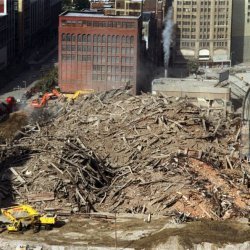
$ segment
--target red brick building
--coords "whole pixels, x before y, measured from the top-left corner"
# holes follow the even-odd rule
[[[140,89],[138,82],[139,74],[139,64],[142,24],[141,17],[131,16],[107,16],[103,14],[90,12],[70,12],[63,12],[59,18],[59,86],[63,92],[73,92],[78,90],[93,89],[97,92],[124,87],[128,82],[132,85],[134,92],[138,92]]]

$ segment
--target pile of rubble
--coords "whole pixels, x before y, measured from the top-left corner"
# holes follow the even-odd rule
[[[2,180],[11,183],[12,195],[17,202],[27,202],[45,210],[55,210],[60,214],[69,214],[73,212],[88,212],[92,211],[105,212],[148,213],[168,215],[181,213],[191,217],[219,219],[245,215],[248,211],[248,194],[247,189],[243,184],[242,163],[239,158],[240,119],[231,115],[226,117],[223,110],[211,110],[207,108],[199,108],[193,105],[186,100],[177,100],[171,97],[146,95],[132,96],[128,91],[114,90],[96,95],[92,95],[81,97],[74,103],[65,103],[57,114],[55,118],[43,122],[26,125],[23,129],[10,144],[2,144],[0,158],[2,169]],[[3,201],[6,196],[6,191],[1,193],[0,185],[0,194]]]

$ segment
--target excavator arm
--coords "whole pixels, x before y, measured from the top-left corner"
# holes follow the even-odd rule
[[[11,224],[7,224],[7,228],[8,232],[17,232],[22,230],[22,225],[21,220],[15,218],[8,210],[3,208],[4,209],[1,209],[2,214],[9,220],[11,221]]]
[[[47,102],[50,98],[54,96],[59,97],[60,97],[63,95],[61,94],[55,89],[53,89],[51,93],[45,93],[42,97],[41,101],[38,100],[40,99],[33,100],[31,104],[34,108],[39,108],[44,107],[47,103]]]

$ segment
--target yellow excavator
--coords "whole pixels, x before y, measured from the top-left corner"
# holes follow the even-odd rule
[[[6,227],[9,233],[10,232],[20,232],[26,229],[33,228],[33,232],[37,232],[41,229],[43,229],[50,230],[56,223],[57,216],[53,214],[46,214],[42,215],[31,206],[29,205],[19,205],[15,206],[6,208],[2,208],[1,211],[2,215],[6,217],[10,222],[11,223],[6,223]]]
[[[75,100],[76,99],[81,95],[85,95],[94,93],[94,90],[92,89],[86,89],[84,90],[79,90],[77,91],[73,94],[64,94],[65,98],[66,96],[69,101],[71,100]]]

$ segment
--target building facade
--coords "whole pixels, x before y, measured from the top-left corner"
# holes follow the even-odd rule
[[[142,32],[143,38],[141,38],[145,41],[147,58],[153,63],[157,64],[157,58],[158,60],[157,51],[158,46],[159,48],[159,43],[157,43],[158,39],[157,38],[157,21],[155,18],[155,13],[153,12],[143,12],[142,18],[143,20],[143,28]]]
[[[221,65],[230,65],[231,53],[231,29],[232,7],[232,0],[174,0],[173,3],[174,36],[174,53],[173,58],[175,64],[185,64],[188,60],[193,59],[199,60],[200,65],[208,66]]]
[[[27,48],[30,48],[31,45],[35,45],[38,39],[40,39],[40,35],[47,32],[53,28],[56,29],[58,26],[58,17],[61,12],[62,0],[16,0],[16,22],[18,53]]]
[[[0,16],[0,69],[2,69],[8,65],[13,59],[15,55],[15,21],[14,4],[14,0],[8,0],[7,3],[7,15],[3,16]]]
[[[86,12],[64,12],[59,19],[59,86],[63,92],[73,92],[78,90],[93,89],[98,92],[113,89],[125,87],[129,83],[133,88],[136,93],[140,87],[138,82],[139,74],[139,63],[142,22],[141,17],[136,16],[107,16],[103,14]]]
[[[234,63],[250,62],[250,1],[248,0],[233,0],[233,8],[232,29],[232,52],[231,52],[233,64]]]
[[[151,55],[151,57],[156,65],[162,65],[163,61],[163,52],[162,41],[163,21],[164,19],[167,6],[168,6],[166,1],[152,0],[145,0],[143,7],[143,11],[144,13],[151,12],[155,13],[156,25],[155,31],[153,33],[155,32],[156,34],[156,38],[152,38],[155,40],[156,49],[153,57]],[[153,37],[155,35],[154,33]],[[151,38],[150,38],[148,39],[153,39]]]
[[[143,6],[143,0],[115,0],[115,15],[119,15],[134,16],[139,16],[142,14]]]

